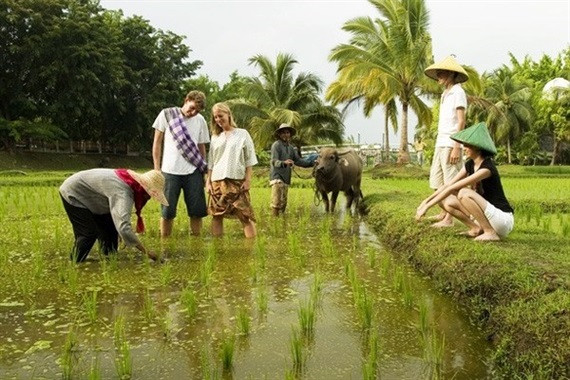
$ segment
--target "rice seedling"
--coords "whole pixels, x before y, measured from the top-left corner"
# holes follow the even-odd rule
[[[198,301],[196,293],[191,287],[189,283],[181,292],[180,301],[188,315],[188,319],[193,319],[196,317],[198,310]]]
[[[54,223],[53,229],[54,227],[53,234],[53,240],[55,247],[59,248],[61,246],[62,236],[61,227],[59,223]]]
[[[562,224],[561,228],[562,234],[565,237],[569,237],[570,235],[570,222],[569,218],[566,218]]]
[[[237,329],[241,335],[246,336],[250,334],[251,330],[251,318],[250,318],[248,310],[244,307],[243,306],[238,309],[238,312],[236,318]]]
[[[373,380],[378,378],[378,360],[380,352],[380,348],[378,336],[378,332],[374,329],[367,335],[368,339],[367,351],[366,356],[363,363],[362,368],[363,379],[368,380]]]
[[[59,361],[63,373],[62,376],[65,379],[72,379],[74,370],[78,361],[77,355],[74,350],[78,342],[73,329],[70,329],[65,340],[61,357]]]
[[[58,270],[59,278],[62,283],[66,284],[70,292],[74,294],[77,290],[78,286],[79,275],[77,267],[73,261],[69,260],[65,260],[62,265],[60,265]]]
[[[149,288],[144,291],[143,297],[142,308],[144,317],[147,322],[151,322],[154,318],[156,314],[156,309],[154,305],[153,301],[150,295]]]
[[[211,286],[214,269],[215,261],[215,252],[213,246],[210,246],[206,258],[200,266],[199,272],[199,276],[200,282],[204,289],[207,295],[209,294]]]
[[[332,224],[332,217],[331,217],[328,215],[326,215],[322,220],[320,226],[320,234],[323,235],[329,235],[330,233],[331,228]]]
[[[356,304],[359,318],[362,328],[366,330],[370,329],[372,327],[374,319],[374,302],[372,298],[368,296],[368,291],[367,293],[366,287],[361,285],[356,297]]]
[[[308,298],[305,302],[301,301],[299,302],[298,317],[300,327],[302,335],[306,338],[309,339],[313,337],[316,318],[316,308],[312,298]]]
[[[376,261],[377,257],[376,250],[374,247],[369,245],[369,246],[366,247],[366,254],[370,268],[373,269],[376,267]]]
[[[222,367],[224,372],[229,372],[232,370],[235,350],[235,336],[232,334],[228,334],[222,341],[220,351],[220,358],[222,363]]]
[[[425,341],[429,332],[429,326],[428,307],[426,303],[422,302],[419,306],[418,330],[423,340]]]
[[[404,285],[404,275],[403,270],[401,267],[397,267],[395,271],[394,272],[394,276],[392,280],[393,286],[396,291],[401,292],[402,292]]]
[[[166,310],[160,321],[160,326],[164,340],[167,342],[172,342],[177,334],[180,330],[175,328],[173,317],[169,310]]]
[[[125,340],[119,344],[116,353],[115,363],[118,376],[122,379],[130,379],[132,376],[132,361],[130,349],[130,346],[127,340]]]
[[[318,271],[314,273],[313,280],[311,283],[310,290],[310,297],[311,301],[315,306],[319,305],[322,297],[323,283],[323,277]]]
[[[293,327],[292,330],[289,344],[291,356],[295,373],[297,374],[301,373],[305,366],[307,359],[307,355],[305,345],[304,347],[302,336],[300,335],[298,330]]]
[[[443,378],[443,357],[445,346],[445,337],[442,333],[441,338],[438,338],[436,331],[433,328],[428,335],[427,340],[424,345],[424,360],[427,366],[428,374],[429,379],[439,379]]]
[[[296,380],[298,379],[298,375],[295,372],[295,371],[289,369],[287,370],[286,371],[284,377],[285,380]]]
[[[321,250],[325,256],[330,257],[336,256],[336,252],[332,238],[330,231],[327,231],[326,234],[321,235],[320,240]]]
[[[300,239],[297,233],[294,232],[287,235],[288,249],[289,254],[293,257],[296,258],[300,265],[303,267],[306,262],[305,256],[301,250],[300,243]]]
[[[204,380],[214,380],[219,378],[219,375],[212,359],[210,349],[208,345],[204,345],[200,351],[200,360],[201,378]]]
[[[353,234],[352,237],[352,241],[351,248],[352,252],[360,252],[360,237],[357,235],[359,234]]]
[[[249,270],[251,282],[253,285],[257,284],[260,279],[261,275],[260,271],[258,269],[258,265],[256,261],[254,261],[250,263],[250,265]]]
[[[258,236],[255,243],[254,250],[255,264],[256,262],[257,267],[263,270],[266,268],[267,247],[266,236]]]
[[[94,357],[93,359],[92,357],[91,365],[89,373],[89,380],[101,380],[102,376],[98,358]]]
[[[159,280],[161,285],[164,286],[168,285],[171,282],[172,278],[172,266],[170,262],[167,262],[161,266],[159,273]]]
[[[258,311],[262,314],[263,314],[267,313],[268,309],[269,296],[268,292],[267,287],[264,283],[257,288],[256,301],[258,309]]]
[[[380,262],[380,271],[383,277],[388,277],[391,267],[390,257],[387,255],[382,255]]]
[[[103,278],[103,281],[105,285],[110,285],[111,283],[111,271],[110,266],[107,259],[106,259],[104,255],[100,255],[101,261],[100,259],[101,270],[101,274]]]
[[[116,318],[114,325],[114,332],[115,358],[115,366],[118,377],[122,379],[130,379],[132,375],[132,361],[130,349],[130,346],[126,338],[125,329],[125,320],[122,314]]]
[[[89,292],[85,292],[82,296],[83,305],[90,323],[95,323],[97,319],[97,297],[98,291],[99,290],[95,289]]]
[[[32,269],[33,277],[37,279],[40,279],[46,267],[46,262],[43,255],[40,250],[39,248],[35,250],[32,256]]]
[[[402,296],[403,303],[406,307],[411,308],[414,304],[414,297],[411,285],[409,281],[405,281],[403,285]]]
[[[348,279],[353,291],[353,296],[354,294],[355,288],[358,281],[355,269],[354,264],[349,258],[345,262],[345,274],[347,275]]]
[[[550,214],[549,216],[542,218],[542,230],[546,232],[551,232],[552,228],[552,218]]]
[[[115,252],[110,252],[107,254],[105,254],[101,252],[100,257],[105,261],[108,263],[108,269],[112,272],[116,272],[119,268],[119,255]]]

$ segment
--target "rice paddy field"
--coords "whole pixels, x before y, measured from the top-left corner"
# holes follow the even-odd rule
[[[505,368],[521,377],[534,373],[538,379],[558,372],[546,367],[517,367],[514,358],[501,352],[510,347],[489,334],[493,319],[477,319],[481,304],[467,301],[461,284],[443,283],[439,273],[428,268],[436,263],[413,258],[413,247],[450,246],[447,240],[437,240],[427,226],[411,223],[416,206],[429,192],[424,174],[398,175],[374,169],[365,173],[363,188],[370,214],[367,218],[341,211],[326,216],[314,196],[311,180],[294,177],[286,217],[271,217],[266,170],[260,169],[251,192],[257,218],[258,238],[245,240],[237,221],[225,220],[226,236],[214,239],[209,232],[210,219],[206,218],[202,237],[189,237],[184,205],[180,204],[173,237],[161,242],[158,231],[159,207],[150,200],[143,212],[147,229],[142,242],[165,257],[164,263],[150,263],[134,249],[123,249],[105,259],[94,248],[85,264],[73,264],[68,257],[74,239],[56,188],[71,171],[47,171],[27,173],[4,172],[0,178],[0,378],[78,378],[195,379],[237,378],[375,379],[380,378],[416,379],[420,378],[487,379],[501,377]],[[534,267],[541,270],[527,275],[528,287],[538,286],[535,277],[546,274],[556,287],[550,294],[568,290],[570,214],[570,178],[556,174],[544,177],[512,174],[503,179],[506,192],[516,209],[516,228],[510,237],[490,250],[519,251],[523,262],[532,259]],[[485,254],[489,262],[507,257],[468,250],[475,243],[455,236],[460,227],[439,232],[464,249],[462,261]],[[406,231],[399,233],[389,222],[377,223],[378,215],[392,215]],[[568,297],[553,298],[554,310],[569,310]],[[398,234],[405,239],[407,231],[414,231],[409,242],[395,242]],[[568,333],[567,320],[562,319],[561,331]],[[512,314],[512,322],[521,322],[520,316]]]

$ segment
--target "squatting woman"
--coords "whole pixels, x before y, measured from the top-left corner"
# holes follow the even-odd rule
[[[467,226],[469,230],[462,233],[479,241],[495,241],[506,237],[511,231],[514,225],[513,210],[505,196],[498,171],[491,157],[496,153],[496,148],[484,123],[480,123],[454,134],[450,138],[463,144],[468,159],[464,166],[451,182],[443,186],[421,203],[417,209],[416,220],[420,220],[426,213],[428,209],[437,204]]]

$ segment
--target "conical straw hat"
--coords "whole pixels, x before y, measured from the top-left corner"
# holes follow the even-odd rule
[[[454,140],[464,144],[470,145],[486,151],[494,155],[497,153],[497,150],[485,123],[481,122],[454,134],[449,137]]]
[[[286,124],[282,124],[275,130],[274,134],[277,138],[279,134],[280,133],[284,130],[289,130],[291,134],[291,137],[295,135],[296,131],[295,128],[292,127]]]
[[[132,170],[128,170],[128,172],[144,189],[150,196],[162,204],[168,207],[168,202],[164,194],[164,190],[165,180],[163,175],[160,171],[156,170],[152,170],[147,172],[143,174],[139,174]]]
[[[443,70],[450,71],[458,73],[456,79],[456,83],[460,83],[468,81],[468,74],[464,69],[456,60],[453,56],[448,56],[440,62],[432,64],[423,71],[429,77],[435,80],[438,80],[437,75],[437,70]]]

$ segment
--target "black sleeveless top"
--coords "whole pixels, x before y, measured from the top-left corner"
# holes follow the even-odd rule
[[[491,172],[491,176],[482,180],[478,185],[476,191],[487,201],[497,208],[505,212],[513,213],[514,211],[505,196],[498,171],[491,157],[485,157],[478,170],[483,169],[487,169]],[[465,163],[465,169],[470,176],[474,173],[474,162],[472,159],[468,159]]]

